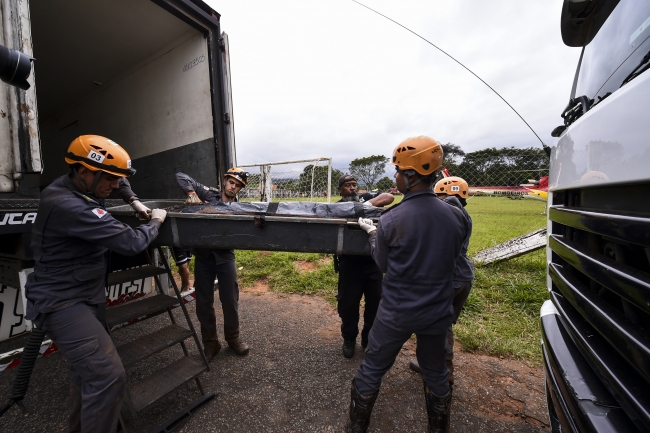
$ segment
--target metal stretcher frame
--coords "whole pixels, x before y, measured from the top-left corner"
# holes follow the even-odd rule
[[[168,212],[167,217],[154,244],[164,246],[173,246],[181,248],[227,249],[322,253],[342,255],[367,255],[366,247],[368,235],[360,229],[357,222],[341,218],[319,218],[269,215],[263,214],[215,214]],[[107,209],[115,218],[133,227],[141,224],[130,206],[124,205]],[[183,204],[178,200],[165,200],[163,201],[143,201],[144,205],[150,208],[167,208]]]

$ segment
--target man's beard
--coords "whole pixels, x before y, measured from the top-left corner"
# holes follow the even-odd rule
[[[357,192],[353,192],[348,195],[349,196],[343,197],[342,196],[342,201],[345,202],[358,202],[359,200],[359,196]]]
[[[233,198],[236,197],[236,193],[232,192],[230,192],[226,190],[225,192],[224,190],[225,195],[229,198]]]

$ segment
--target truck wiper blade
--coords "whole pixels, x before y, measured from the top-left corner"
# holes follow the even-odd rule
[[[641,61],[623,81],[620,87],[624,86],[626,84],[647,70],[650,66],[650,50],[643,58]]]

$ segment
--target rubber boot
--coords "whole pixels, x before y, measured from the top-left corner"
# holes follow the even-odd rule
[[[450,428],[450,412],[452,397],[452,387],[443,397],[435,395],[424,383],[424,389],[428,418],[428,433],[448,433]]]
[[[204,347],[204,353],[208,362],[212,361],[221,349],[221,345],[219,341],[215,341],[205,342],[203,343]]]
[[[376,392],[369,396],[363,396],[357,391],[353,378],[351,388],[351,400],[349,412],[350,419],[346,425],[345,433],[365,433],[369,426],[371,413],[379,391]]]
[[[249,346],[238,337],[237,339],[227,341],[229,347],[232,348],[235,353],[240,356],[244,356],[248,354],[249,352]]]

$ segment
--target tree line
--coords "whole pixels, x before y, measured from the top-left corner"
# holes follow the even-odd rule
[[[472,152],[466,152],[458,145],[451,143],[441,144],[444,153],[443,168],[447,168],[451,175],[461,177],[473,186],[494,186],[501,185],[514,186],[527,183],[529,179],[538,179],[542,176],[547,175],[550,167],[548,158],[543,149],[534,147],[524,148],[506,147],[499,149],[494,147]],[[383,192],[396,187],[393,179],[383,175],[390,160],[386,157],[377,155],[355,159],[350,164],[349,170],[367,190],[376,189]]]
[[[507,147],[499,149],[493,147],[467,153],[458,145],[451,143],[442,144],[444,155],[443,168],[447,168],[451,175],[463,177],[471,186],[491,186],[502,185],[515,186],[548,174],[549,166],[549,159],[541,148],[521,148]],[[372,155],[355,159],[350,162],[348,173],[355,176],[361,189],[385,192],[395,188],[394,178],[384,175],[390,159],[382,155]],[[327,190],[327,166],[315,166],[310,164],[304,168],[298,179],[273,181],[277,188],[306,194],[310,194],[313,188],[314,194],[321,194]],[[331,195],[338,195],[338,180],[345,172],[332,167]]]

